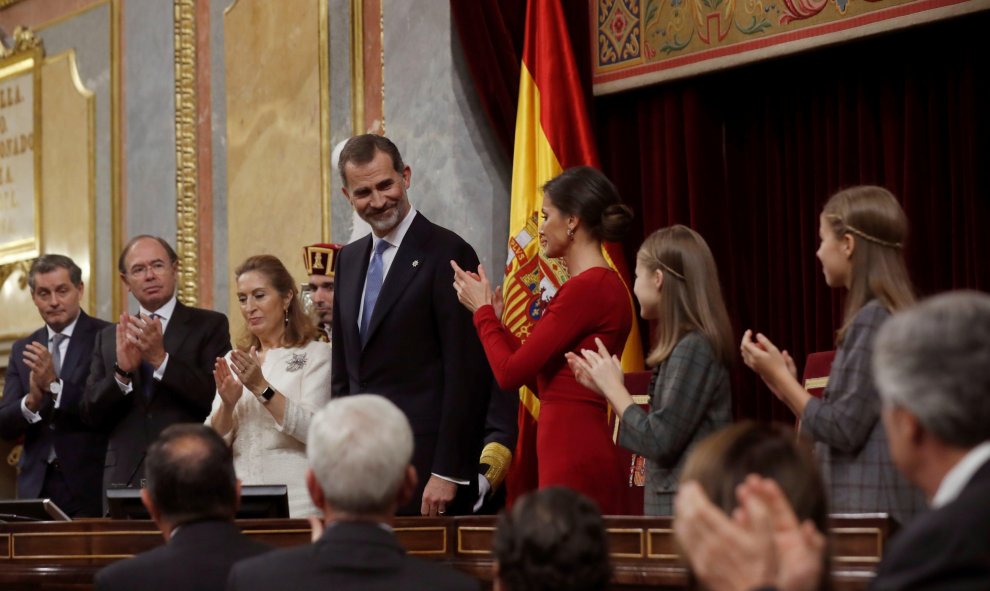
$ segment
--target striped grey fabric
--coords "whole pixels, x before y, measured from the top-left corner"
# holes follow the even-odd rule
[[[899,473],[892,461],[883,424],[880,419],[881,403],[872,378],[871,361],[874,338],[882,323],[890,317],[890,312],[875,300],[871,300],[855,316],[836,355],[822,399],[812,398],[804,410],[800,429],[815,441],[815,450],[829,493],[831,511],[836,513],[849,512],[888,512],[902,525],[927,507],[923,495]]]

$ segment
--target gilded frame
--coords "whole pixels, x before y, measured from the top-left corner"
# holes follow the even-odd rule
[[[32,114],[31,149],[33,153],[33,170],[34,192],[33,198],[34,228],[33,236],[0,244],[0,264],[5,266],[37,257],[41,250],[42,240],[41,222],[42,218],[41,200],[42,194],[41,147],[41,67],[44,57],[44,52],[40,42],[30,31],[19,28],[15,33],[15,47],[10,50],[5,50],[0,58],[0,84],[8,80],[26,75],[31,75],[30,84],[32,88]],[[1,104],[4,97],[0,97]]]

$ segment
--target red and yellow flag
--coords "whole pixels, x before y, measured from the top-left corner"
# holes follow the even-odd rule
[[[503,323],[524,341],[541,310],[541,299],[549,300],[567,278],[566,271],[557,260],[546,258],[540,248],[538,230],[543,184],[568,168],[581,165],[599,166],[592,129],[560,0],[529,0],[527,8],[526,27],[517,112],[511,195],[509,252],[503,286],[504,307]],[[526,387],[520,390],[519,424],[520,434],[508,480],[509,502],[537,487],[535,437],[540,406],[537,396]],[[622,365],[626,372],[642,370],[643,358],[638,329],[635,322],[622,355]],[[606,259],[616,268],[629,286],[621,245],[608,242],[603,248]]]

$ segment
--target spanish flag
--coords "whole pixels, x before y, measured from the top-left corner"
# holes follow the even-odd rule
[[[540,248],[538,232],[542,185],[568,168],[581,165],[599,166],[593,134],[560,0],[530,0],[528,4],[516,124],[511,195],[509,250],[503,286],[503,324],[524,341],[544,305],[567,279],[566,272],[557,260],[546,258]],[[540,406],[536,393],[524,387],[520,392],[519,421],[520,432],[507,483],[509,502],[537,487],[536,432]],[[636,322],[621,357],[624,371],[640,371],[643,366],[643,356]],[[619,244],[609,243],[602,247],[606,258],[630,286],[629,276]]]

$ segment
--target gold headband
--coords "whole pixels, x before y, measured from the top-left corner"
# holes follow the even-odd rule
[[[868,234],[846,223],[844,223],[846,230],[868,241],[870,241],[879,245],[897,249],[902,248],[902,243],[898,242],[889,242]]]
[[[658,259],[657,260],[658,265],[663,268],[663,270],[681,280],[686,282],[686,278],[680,273],[679,273]]]

